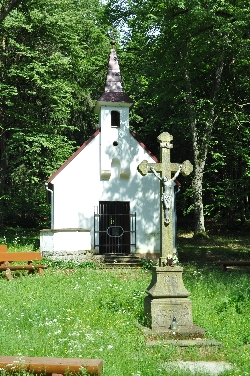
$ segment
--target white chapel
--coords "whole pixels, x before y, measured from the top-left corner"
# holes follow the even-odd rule
[[[160,251],[160,182],[151,173],[144,177],[138,172],[137,168],[141,161],[146,160],[150,163],[158,162],[157,158],[141,143],[129,129],[129,111],[133,101],[124,91],[117,55],[113,44],[109,59],[108,70],[104,92],[97,101],[95,111],[99,116],[99,129],[46,181],[46,188],[50,199],[51,211],[51,228],[42,230],[40,234],[40,247],[43,255],[48,257],[57,255],[59,258],[77,260],[88,250],[100,255],[111,254],[129,255],[133,254],[143,257],[157,256]]]

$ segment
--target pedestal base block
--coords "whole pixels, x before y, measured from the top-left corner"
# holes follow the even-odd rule
[[[192,302],[187,298],[165,298],[155,299],[150,296],[147,296],[144,301],[144,312],[147,324],[151,327],[153,332],[164,332],[170,329],[170,326],[174,317],[176,317],[178,323],[179,329],[190,327],[189,328],[193,326],[192,313]]]
[[[155,298],[187,298],[190,294],[184,286],[182,278],[183,268],[178,266],[172,266],[161,267],[153,266],[152,269],[152,278],[151,282],[146,291],[150,295]]]

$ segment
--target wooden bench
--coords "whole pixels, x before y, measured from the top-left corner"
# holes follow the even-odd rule
[[[0,369],[4,369],[9,372],[19,372],[23,370],[36,374],[57,375],[64,375],[70,373],[80,373],[82,368],[85,368],[89,375],[102,375],[103,365],[103,359],[92,359],[70,358],[29,357],[2,356],[0,356]]]
[[[226,271],[228,266],[250,266],[250,261],[217,261],[219,262],[214,262],[214,264],[221,265],[222,269],[225,271]]]
[[[0,245],[0,271],[5,271],[5,276],[9,279],[7,280],[12,280],[12,276],[11,271],[22,270],[28,270],[28,273],[34,273],[36,269],[39,274],[43,275],[44,271],[45,265],[38,265],[31,263],[34,261],[42,261],[42,256],[40,252],[7,252],[7,245]],[[27,261],[27,264],[23,264],[13,265],[10,263],[15,262],[24,262]]]

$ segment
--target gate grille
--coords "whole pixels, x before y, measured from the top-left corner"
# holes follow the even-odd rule
[[[99,209],[97,208],[94,213],[94,248],[99,250],[99,254],[129,254],[134,251],[136,247],[136,213],[130,214],[130,202],[120,202],[100,202]]]

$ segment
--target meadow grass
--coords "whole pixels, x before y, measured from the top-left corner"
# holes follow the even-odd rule
[[[219,347],[181,348],[161,343],[155,346],[148,346],[139,324],[143,318],[143,303],[145,292],[151,279],[151,272],[143,269],[103,269],[59,264],[50,266],[45,272],[45,278],[36,274],[31,276],[24,272],[15,274],[15,278],[10,282],[0,277],[0,289],[2,297],[0,304],[1,335],[0,340],[0,355],[100,358],[104,360],[104,376],[150,376],[167,375],[165,363],[180,360],[224,360],[234,365],[234,370],[225,372],[224,375],[250,375],[250,332],[249,323],[250,303],[249,270],[228,272],[223,272],[209,261],[212,255],[217,255],[221,247],[228,247],[229,252],[234,252],[235,246],[239,253],[246,254],[250,250],[244,242],[237,248],[233,239],[227,240],[217,248],[218,242],[213,239],[199,245],[194,241],[180,240],[180,258],[184,260],[184,269],[183,278],[185,286],[191,294],[194,323],[205,329],[207,338],[218,340],[223,344]],[[188,375],[187,371],[183,372],[175,370],[174,375]],[[187,249],[192,253],[186,258]],[[213,254],[213,241],[216,249]]]

